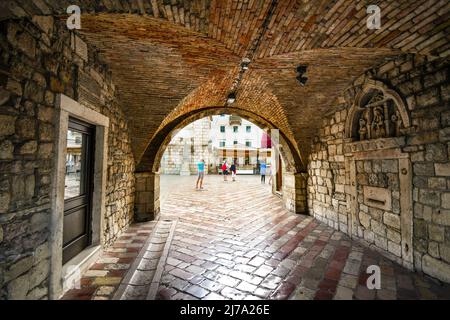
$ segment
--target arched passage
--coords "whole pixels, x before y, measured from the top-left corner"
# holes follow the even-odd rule
[[[272,122],[265,118],[252,112],[235,107],[203,107],[180,116],[169,122],[157,132],[149,144],[144,154],[143,160],[136,169],[136,220],[149,220],[157,218],[160,210],[159,195],[159,187],[160,183],[159,170],[161,159],[166,149],[172,138],[180,129],[197,120],[205,117],[223,114],[237,115],[257,125],[265,131],[270,132],[274,146],[275,158],[281,157],[282,163],[282,176],[283,180],[281,192],[285,206],[288,210],[298,213],[306,213],[306,185],[307,177],[305,171],[305,165],[295,148],[286,136],[285,132],[281,129],[277,128]],[[276,184],[274,184],[273,192],[276,192]]]

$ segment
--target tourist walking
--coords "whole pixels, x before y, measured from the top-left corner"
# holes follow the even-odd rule
[[[266,169],[266,165],[265,162],[261,162],[260,167],[261,183],[264,183],[265,184]]]
[[[232,174],[232,181],[235,181],[236,175],[236,166],[235,162],[233,162],[230,168],[230,170]]]
[[[205,170],[205,163],[204,159],[201,159],[197,164],[198,173],[198,177],[196,185],[196,189],[203,189],[202,185],[203,185],[204,174]]]
[[[225,160],[221,167],[223,176],[224,177],[224,181],[229,181],[227,180],[228,170],[228,165],[226,160]]]

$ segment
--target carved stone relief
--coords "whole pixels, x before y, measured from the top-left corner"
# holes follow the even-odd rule
[[[404,127],[402,120],[399,115],[397,107],[392,99],[385,98],[382,92],[374,90],[368,94],[369,100],[359,107],[355,115],[355,121],[358,125],[358,132],[353,135],[354,140],[358,140],[362,141],[365,140],[400,136]]]
[[[404,135],[411,126],[409,114],[405,104],[399,94],[395,91],[387,87],[384,83],[374,80],[367,80],[358,92],[351,95],[354,96],[354,100],[349,102],[352,106],[349,111],[345,127],[346,137],[354,141],[364,141],[385,138],[399,137]]]

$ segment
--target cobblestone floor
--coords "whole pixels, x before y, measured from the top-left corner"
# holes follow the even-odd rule
[[[283,209],[281,199],[270,193],[270,187],[261,185],[255,176],[238,177],[238,182],[223,182],[220,176],[206,176],[205,191],[196,191],[194,187],[195,177],[162,177],[161,185],[162,195],[162,219],[178,221],[169,247],[167,259],[161,271],[156,294],[156,299],[450,299],[450,287],[417,273],[412,273],[375,252],[350,239],[345,235],[307,216],[292,214]],[[156,226],[155,222],[133,226],[82,279],[82,288],[67,293],[65,299],[110,299],[133,261],[137,256],[150,232]],[[381,269],[381,290],[368,290],[366,286],[367,275],[366,270],[368,265],[378,265]]]

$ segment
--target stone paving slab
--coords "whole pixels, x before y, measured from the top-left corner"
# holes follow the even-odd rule
[[[156,225],[156,222],[147,222],[131,225],[118,239],[112,247],[105,249],[102,255],[99,259],[80,279],[79,288],[72,289],[66,292],[62,298],[64,300],[107,300],[111,299],[128,271],[138,255],[139,250],[143,247],[147,239]],[[124,249],[119,251],[114,250],[118,248]]]
[[[126,276],[123,278],[121,283],[113,298],[115,300],[140,300],[153,299],[156,293],[164,266],[166,264],[168,249],[170,245],[176,225],[176,220],[162,220],[157,223],[140,252],[137,258],[129,269]]]

